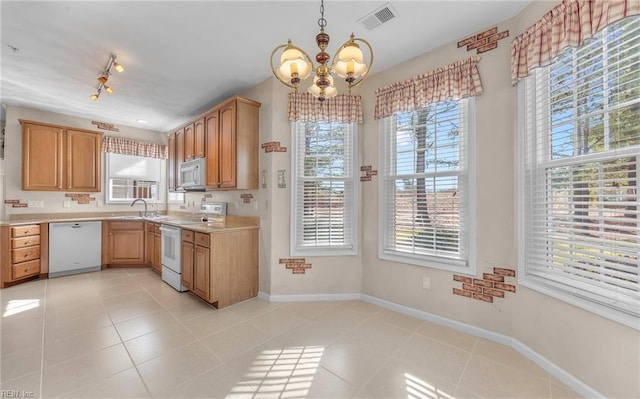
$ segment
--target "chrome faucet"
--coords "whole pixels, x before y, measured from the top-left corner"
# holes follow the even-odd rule
[[[133,207],[133,205],[139,201],[142,201],[144,205],[144,213],[140,212],[139,211],[139,215],[146,218],[147,216],[147,203],[144,199],[140,198],[136,198],[131,204],[131,207]]]

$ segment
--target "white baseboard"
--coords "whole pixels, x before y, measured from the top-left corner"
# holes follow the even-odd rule
[[[272,295],[259,291],[257,296],[260,298],[272,302],[298,302],[321,301],[332,301],[355,300],[361,300],[361,294],[357,293],[326,294],[291,295]]]
[[[515,350],[535,363],[540,367],[577,393],[586,398],[605,398],[605,396],[533,350],[515,338],[440,316],[401,305],[375,297],[362,294],[360,298],[364,301],[424,320],[438,324],[466,333],[512,347]]]
[[[509,336],[426,312],[371,296],[363,294],[322,294],[300,295],[271,295],[260,291],[257,297],[272,302],[330,301],[351,300],[361,300],[414,317],[448,327],[463,332],[509,346],[533,362],[584,398],[606,398],[601,393],[594,389],[518,340]]]

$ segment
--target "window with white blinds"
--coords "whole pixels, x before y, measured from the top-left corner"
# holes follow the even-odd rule
[[[521,147],[521,218],[521,264],[525,270],[523,283],[613,319],[639,326],[640,308],[640,236],[638,184],[640,145],[640,17],[630,17],[609,26],[578,48],[568,48],[549,66],[535,69],[519,89],[524,100]]]
[[[470,261],[470,240],[473,229],[471,206],[472,189],[469,164],[473,154],[470,138],[470,108],[473,99],[439,102],[413,112],[397,113],[381,120],[381,156],[380,215],[379,226],[380,233],[379,258],[462,272],[474,272],[473,265]]]
[[[292,255],[352,255],[357,253],[356,240],[357,221],[355,179],[356,129],[356,124],[329,122],[293,122],[293,141],[295,150],[292,164],[294,186],[292,192],[293,215],[292,220],[291,249]]]

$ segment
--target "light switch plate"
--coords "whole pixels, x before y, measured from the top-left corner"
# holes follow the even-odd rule
[[[278,188],[286,188],[286,179],[285,175],[286,171],[284,170],[278,170]]]
[[[267,170],[262,170],[262,188],[267,188]]]
[[[67,200],[63,201],[63,207],[66,208],[70,208],[71,206],[71,202],[70,200]]]

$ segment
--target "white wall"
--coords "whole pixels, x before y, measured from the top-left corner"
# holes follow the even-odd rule
[[[64,192],[22,191],[21,186],[22,142],[22,129],[18,120],[22,119],[73,127],[87,130],[100,131],[90,120],[23,107],[8,105],[6,109],[5,152],[6,169],[4,199],[18,199],[27,204],[29,200],[38,201],[44,201],[44,208],[14,208],[9,205],[5,206],[6,218],[10,219],[11,215],[26,214],[61,213],[70,212],[74,213],[95,212],[125,212],[143,210],[142,205],[136,205],[134,209],[127,204],[106,204],[104,192],[104,163],[102,170],[102,192],[89,194],[97,199],[89,204],[81,205],[72,200],[70,208],[64,208],[63,203],[67,199]],[[105,136],[115,136],[129,138],[166,145],[167,136],[158,132],[125,126],[118,126],[120,132],[102,131]],[[162,194],[159,209],[164,211],[165,180],[166,171],[163,167],[160,191]],[[98,206],[101,201],[103,206]]]

